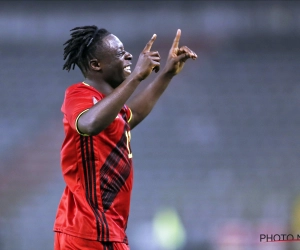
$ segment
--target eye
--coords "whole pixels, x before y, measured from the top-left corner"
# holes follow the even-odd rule
[[[124,55],[126,52],[124,49],[123,51],[119,51],[117,55],[120,57]]]

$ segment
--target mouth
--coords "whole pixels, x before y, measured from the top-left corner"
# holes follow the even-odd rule
[[[131,72],[131,68],[129,64],[128,66],[124,67],[124,71],[130,74]]]

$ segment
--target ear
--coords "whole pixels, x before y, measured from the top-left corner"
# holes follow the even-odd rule
[[[101,66],[99,61],[97,59],[93,59],[89,61],[89,65],[92,70],[99,71],[101,70]]]

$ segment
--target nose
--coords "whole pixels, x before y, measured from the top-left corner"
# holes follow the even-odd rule
[[[131,60],[133,56],[128,52],[126,50],[125,59],[127,60]]]

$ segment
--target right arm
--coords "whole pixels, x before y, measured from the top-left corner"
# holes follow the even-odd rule
[[[95,135],[99,133],[107,127],[116,117],[122,108],[125,103],[130,97],[137,87],[141,81],[148,77],[154,68],[159,69],[159,65],[160,58],[158,52],[150,52],[153,43],[156,38],[156,35],[153,36],[144,49],[140,55],[136,66],[133,72],[125,79],[123,83],[113,90],[113,92],[108,95],[88,110],[80,115],[77,121],[77,127],[79,131],[83,134],[90,135]]]

